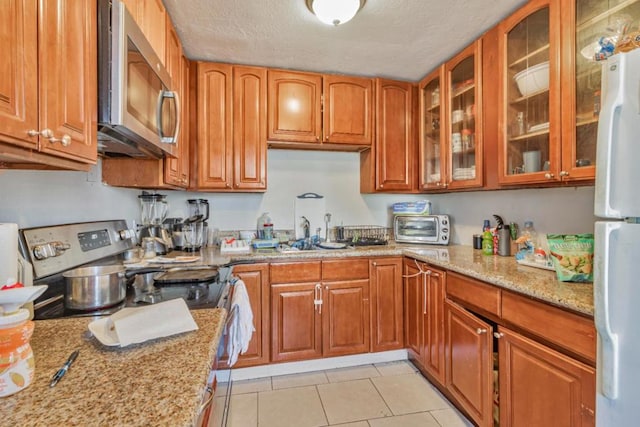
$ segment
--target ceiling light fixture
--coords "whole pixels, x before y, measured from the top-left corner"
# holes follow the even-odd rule
[[[307,7],[314,13],[319,20],[325,24],[337,26],[345,23],[352,19],[363,6],[366,0],[306,0]]]

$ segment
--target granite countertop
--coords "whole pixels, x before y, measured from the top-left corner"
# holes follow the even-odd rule
[[[201,252],[201,260],[194,265],[221,265],[230,261],[269,262],[336,258],[394,256],[409,256],[445,269],[457,272],[497,286],[529,296],[562,308],[574,311],[592,317],[594,312],[593,299],[593,285],[589,283],[571,283],[558,281],[555,272],[517,264],[514,257],[486,256],[482,255],[480,250],[474,250],[470,245],[455,245],[445,246],[391,243],[381,246],[366,246],[349,249],[286,252],[254,252],[250,254],[240,254],[222,255],[217,248],[207,248]]]
[[[331,258],[394,256],[409,256],[436,266],[478,279],[485,282],[535,298],[553,305],[589,316],[593,316],[593,285],[589,283],[571,283],[558,281],[555,272],[517,264],[514,257],[487,256],[467,245],[440,246],[391,243],[385,246],[369,246],[352,249],[290,252],[284,253],[255,253],[244,255],[232,255],[229,260],[251,260],[255,262],[272,262],[286,260],[297,260]],[[206,252],[213,251],[209,248]]]
[[[37,321],[31,343],[36,363],[35,378],[30,386],[14,395],[0,399],[0,424],[40,426],[63,425],[125,425],[130,426],[165,425],[178,426],[195,425],[211,366],[214,360],[226,317],[225,309],[203,309],[191,311],[199,330],[122,348],[102,346],[88,331],[87,326],[93,318],[87,317]],[[49,387],[50,379],[75,348],[80,350],[79,356],[67,373],[54,388]]]

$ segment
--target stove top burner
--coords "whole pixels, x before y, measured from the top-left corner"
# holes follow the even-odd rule
[[[135,287],[128,288],[125,300],[115,305],[92,310],[74,310],[64,306],[64,295],[60,295],[50,298],[51,302],[41,307],[36,306],[34,313],[35,320],[39,320],[72,317],[108,316],[125,307],[137,307],[178,298],[183,298],[190,309],[212,308],[217,307],[220,299],[224,292],[224,283],[212,282],[211,283],[178,285],[157,287],[152,286],[142,289]]]

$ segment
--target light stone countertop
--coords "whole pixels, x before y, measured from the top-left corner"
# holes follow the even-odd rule
[[[225,309],[204,309],[191,311],[199,330],[122,348],[102,346],[88,331],[87,326],[94,318],[88,317],[36,321],[31,343],[36,363],[34,380],[29,387],[11,396],[0,398],[0,425],[23,426],[92,426],[178,426],[195,425],[211,366],[215,356],[226,316]],[[79,356],[66,374],[54,388],[49,387],[50,379],[76,348],[80,350]]]
[[[393,256],[408,256],[485,282],[529,296],[562,308],[567,309],[589,316],[593,316],[593,284],[561,282],[557,280],[555,272],[517,264],[514,257],[487,256],[467,245],[436,246],[432,245],[418,245],[391,243],[385,246],[377,246],[357,247],[353,249],[290,252],[284,253],[255,253],[248,255],[231,255],[230,260],[251,260],[257,262],[273,262],[287,260],[304,260],[330,258]],[[206,254],[215,251],[210,248],[204,254],[204,259],[214,256]]]

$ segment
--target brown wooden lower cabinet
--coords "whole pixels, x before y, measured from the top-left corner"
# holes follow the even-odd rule
[[[506,328],[499,326],[499,375],[500,427],[521,426],[536,427],[559,426],[579,426],[583,427],[595,425],[595,370],[588,366]]]
[[[271,286],[272,338],[272,349],[271,360],[276,362],[317,358],[322,357],[322,331],[321,312],[313,302],[317,293],[316,283],[299,283],[295,284],[280,284]]]
[[[381,258],[372,259],[369,264],[370,290],[371,324],[371,351],[375,352],[399,349],[404,347],[403,326],[403,294],[402,271],[402,258],[397,257]]]
[[[405,259],[404,265],[405,285],[404,293],[405,297],[405,339],[410,352],[410,357],[416,361],[422,368],[430,374],[432,379],[444,385],[445,380],[444,341],[444,316],[443,311],[445,272],[434,268],[428,264],[411,259]]]
[[[366,353],[370,348],[369,262],[367,258],[349,260],[339,259],[312,261],[277,263],[271,264],[271,360],[277,362]],[[298,279],[294,284],[285,282]]]
[[[269,348],[270,348],[269,338],[270,334],[269,285],[269,265],[265,263],[257,264],[238,265],[233,267],[233,274],[243,280],[246,286],[253,314],[253,322],[255,330],[246,353],[240,355],[234,367],[244,367],[265,364],[269,362],[270,358]]]
[[[324,289],[322,296],[322,323],[323,349],[322,353],[324,357],[338,356],[352,354],[365,353],[369,351],[370,344],[369,293],[369,279],[359,280],[323,283]]]
[[[492,406],[493,402],[493,366],[492,359],[493,329],[491,325],[449,300],[445,300],[445,315],[446,345],[445,349],[446,367],[446,388],[475,423],[480,426],[493,426]]]

